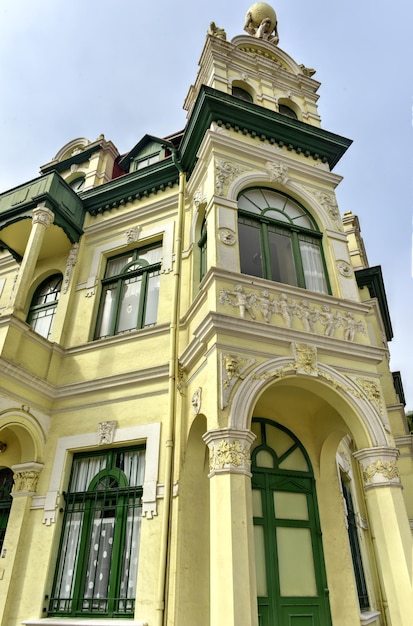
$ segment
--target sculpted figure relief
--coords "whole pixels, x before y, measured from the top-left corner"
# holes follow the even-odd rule
[[[277,20],[275,12],[270,5],[262,2],[257,2],[251,6],[247,13],[245,18],[244,29],[247,33],[257,38],[265,40],[277,46],[279,42],[279,38],[277,28]]]

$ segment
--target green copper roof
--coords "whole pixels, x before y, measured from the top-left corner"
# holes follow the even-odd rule
[[[335,166],[352,142],[351,140],[303,122],[245,101],[207,86],[202,86],[197,98],[191,117],[185,130],[181,148],[182,159],[184,167],[187,171],[191,170],[194,164],[195,156],[204,134],[212,122],[234,130],[280,146],[285,146],[289,149],[305,155],[328,163],[331,169]]]

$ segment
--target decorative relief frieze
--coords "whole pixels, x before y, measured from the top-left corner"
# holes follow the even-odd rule
[[[317,351],[315,346],[305,344],[293,343],[293,349],[295,357],[295,366],[297,373],[298,373],[316,376],[318,375],[317,357]]]
[[[390,461],[383,463],[383,461],[379,459],[374,463],[365,468],[363,472],[363,476],[365,483],[372,483],[376,474],[382,474],[386,479],[390,480],[399,479],[400,477],[399,470],[397,466],[395,461]]]
[[[208,431],[203,438],[209,449],[209,466],[210,472],[209,477],[211,478],[217,474],[232,473],[244,474],[251,476],[250,468],[251,464],[250,455],[250,449],[255,436],[250,430],[224,429],[219,429],[214,431]]]
[[[339,211],[337,203],[334,195],[326,193],[327,192],[316,191],[314,195],[318,202],[326,211],[334,222],[338,229],[342,231],[343,228]]]
[[[355,452],[353,456],[359,461],[361,465],[364,484],[366,490],[376,487],[394,486],[401,487],[400,474],[397,464],[397,459],[399,455],[398,449],[394,448],[379,447],[366,449]]]
[[[199,414],[201,408],[202,392],[202,388],[198,387],[195,391],[192,396],[191,402],[193,409],[194,414],[197,415]]]
[[[136,226],[129,229],[125,232],[126,241],[126,245],[137,242],[139,238],[141,227],[137,226]]]
[[[220,290],[219,304],[227,305],[238,308],[241,318],[245,319],[247,315],[254,320],[261,316],[266,323],[271,323],[273,316],[280,316],[286,328],[292,328],[294,320],[299,320],[303,329],[307,332],[322,334],[331,337],[335,336],[338,329],[343,328],[343,338],[348,341],[354,341],[357,334],[366,334],[364,322],[355,319],[354,315],[351,311],[334,310],[328,305],[315,306],[309,301],[304,299],[298,300],[288,297],[284,292],[278,296],[272,297],[266,289],[258,293],[252,292],[247,293],[242,285],[235,285],[233,290]],[[275,323],[279,323],[278,319]]]
[[[54,216],[53,212],[44,206],[38,206],[33,209],[32,214],[32,224],[41,224],[47,228],[52,224],[54,220]]]
[[[235,244],[236,242],[236,237],[234,231],[228,228],[219,228],[218,232],[218,236],[221,242],[226,245],[231,246]]]
[[[357,378],[356,381],[358,385],[362,388],[370,402],[374,402],[382,414],[383,411],[383,406],[380,388],[376,381],[369,379],[361,378]]]
[[[74,243],[71,249],[66,263],[66,267],[63,281],[62,290],[65,294],[67,291],[73,269],[76,264],[78,255],[79,247],[79,243]]]
[[[115,432],[117,425],[117,421],[106,421],[98,424],[98,445],[103,445],[112,443],[114,439]]]
[[[215,161],[216,173],[215,182],[218,195],[223,196],[226,192],[228,187],[234,179],[247,169],[239,166],[228,161],[219,159]]]
[[[268,171],[270,176],[270,180],[273,182],[277,182],[282,184],[286,184],[288,177],[288,167],[284,164],[278,161],[266,161],[266,167]]]
[[[225,408],[228,404],[231,392],[237,381],[244,379],[246,370],[255,363],[255,359],[253,358],[242,356],[232,353],[226,353],[221,355],[221,365],[222,387],[221,408]]]
[[[202,192],[200,188],[198,188],[194,193],[193,199],[195,207],[198,210],[200,206],[208,204],[207,203],[207,199],[206,195]]]
[[[31,463],[26,463],[12,466],[14,483],[12,491],[13,497],[21,497],[30,496],[36,493],[40,472],[43,468],[43,464],[33,462]]]
[[[337,266],[339,273],[343,276],[347,278],[350,278],[353,274],[353,270],[351,266],[348,262],[343,260],[339,260],[338,262],[337,260]]]

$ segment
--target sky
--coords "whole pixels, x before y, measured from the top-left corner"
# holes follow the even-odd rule
[[[132,148],[146,133],[162,137],[184,128],[186,118],[182,106],[190,84],[194,82],[201,50],[211,20],[226,30],[228,39],[243,33],[244,17],[251,3],[234,0],[212,0],[199,4],[194,0],[158,0],[154,2],[94,0],[0,0],[0,193],[37,176],[41,165],[50,161],[65,143],[81,136],[93,141],[102,133],[123,153]],[[370,266],[381,265],[395,338],[390,342],[391,369],[401,371],[408,410],[413,410],[413,290],[412,263],[413,165],[413,3],[409,0],[382,1],[282,0],[271,3],[277,13],[281,48],[300,63],[317,70],[314,78],[321,82],[319,108],[323,128],[354,140],[352,145],[333,171],[344,177],[336,192],[341,213],[352,210],[359,217]]]

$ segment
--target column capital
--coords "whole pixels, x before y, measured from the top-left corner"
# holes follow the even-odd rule
[[[28,463],[20,464],[12,466],[14,483],[12,494],[13,497],[20,497],[31,496],[36,493],[39,475],[44,466],[42,463],[30,462]]]
[[[365,490],[371,489],[377,487],[385,487],[392,486],[401,487],[400,474],[396,462],[400,452],[397,448],[383,447],[376,447],[374,448],[367,448],[354,452],[353,455],[359,462],[362,468],[362,472]]]
[[[53,223],[54,219],[54,213],[43,204],[40,204],[33,209],[32,214],[32,224],[42,224],[47,228]]]
[[[218,474],[226,474],[230,473],[251,476],[250,465],[251,467],[250,452],[251,445],[255,438],[254,433],[247,429],[234,429],[225,428],[208,431],[203,438],[209,449],[209,479]]]

